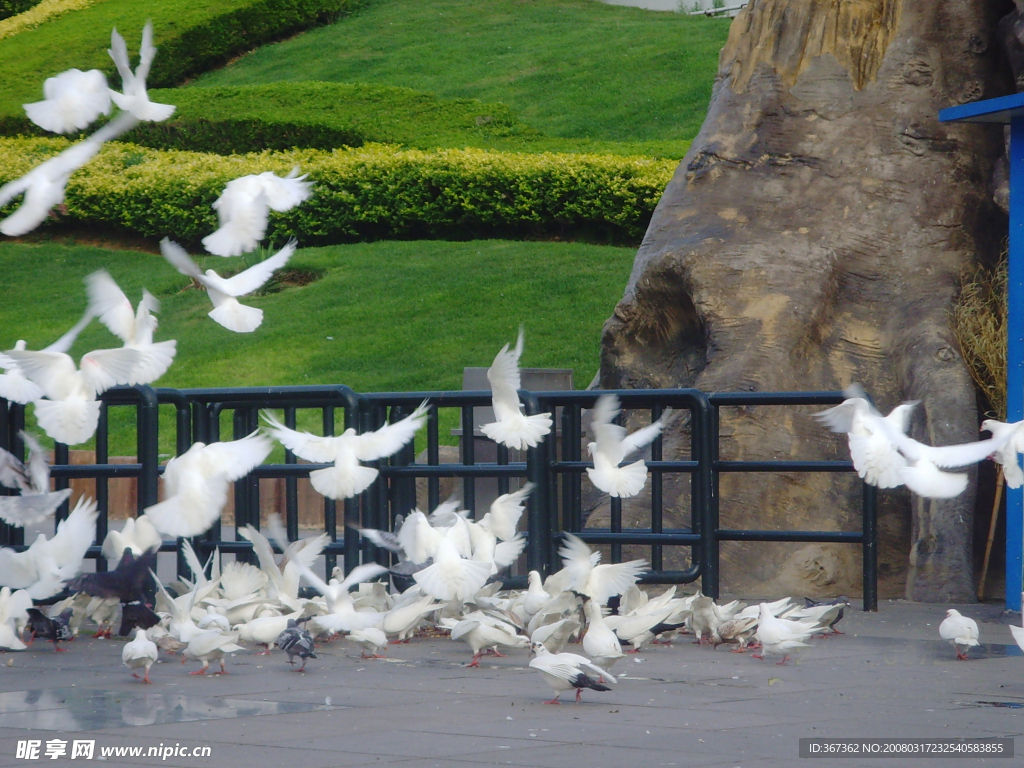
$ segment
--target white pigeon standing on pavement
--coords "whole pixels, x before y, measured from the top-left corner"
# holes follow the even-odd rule
[[[158,650],[156,644],[146,636],[146,630],[140,627],[136,631],[136,635],[133,640],[125,644],[122,651],[122,663],[132,670],[132,677],[138,679],[137,668],[145,667],[145,674],[141,682],[148,685],[152,682],[149,678],[149,670],[158,657]]]
[[[50,471],[46,453],[38,441],[26,432],[22,431],[18,433],[29,449],[30,455],[26,466],[15,456],[0,447],[0,486],[21,490],[20,496],[0,496],[0,518],[9,525],[22,527],[40,522],[53,514],[59,505],[71,495],[71,488],[50,492]]]
[[[647,475],[646,463],[641,459],[625,466],[619,466],[629,455],[649,444],[660,435],[670,411],[666,411],[662,417],[645,427],[628,434],[626,429],[613,422],[620,412],[619,401],[615,394],[606,394],[599,397],[592,413],[592,428],[595,440],[588,444],[588,453],[593,457],[594,467],[586,470],[594,486],[613,497],[627,498],[638,495],[646,483]]]
[[[240,303],[237,298],[256,291],[269,281],[274,272],[284,267],[295,251],[297,244],[293,238],[274,255],[229,278],[223,278],[210,268],[203,273],[182,247],[165,237],[160,242],[161,253],[181,274],[194,279],[205,287],[215,308],[207,314],[216,322],[229,330],[241,333],[252,332],[262,324],[264,311]]]
[[[43,86],[44,100],[23,105],[27,116],[33,123],[47,131],[63,134],[84,130],[101,115],[108,115],[112,106],[105,76],[100,70],[91,70],[84,72],[73,68],[46,79]]]
[[[510,448],[522,450],[537,445],[550,431],[552,423],[552,414],[544,413],[527,416],[522,411],[518,391],[521,387],[519,364],[524,345],[524,331],[521,326],[518,335],[516,345],[511,351],[506,343],[495,357],[486,374],[492,390],[492,404],[496,421],[480,426],[483,434],[500,444]]]
[[[173,537],[191,537],[206,532],[219,517],[226,503],[230,483],[240,479],[265,460],[273,448],[272,442],[257,431],[244,438],[233,441],[216,442],[208,445],[197,441],[183,454],[167,462],[164,474],[165,500],[147,508],[145,514],[158,532]]]
[[[110,90],[109,95],[119,108],[130,114],[139,121],[158,122],[165,120],[173,114],[176,106],[154,103],[149,99],[146,87],[146,80],[157,50],[153,45],[153,30],[151,21],[145,25],[140,46],[140,61],[135,71],[131,70],[125,39],[114,29],[111,36],[111,47],[108,52],[118,71],[122,81],[122,92]]]
[[[953,645],[957,652],[957,660],[967,660],[970,647],[979,645],[979,632],[977,624],[973,619],[964,616],[954,609],[949,609],[944,620],[939,625],[939,636]]]
[[[245,176],[230,181],[213,205],[218,214],[220,227],[214,232],[202,239],[202,243],[209,253],[224,257],[236,256],[254,250],[265,235],[268,222],[269,210],[284,212],[298,205],[310,196],[312,183],[305,181],[306,175],[299,176],[299,169],[297,165],[286,177],[280,177],[271,172]]]
[[[587,688],[598,691],[607,691],[612,690],[607,686],[598,682],[586,674],[585,668],[597,673],[600,678],[613,683],[617,682],[615,677],[586,658],[577,654],[567,653],[551,654],[542,642],[532,643],[532,649],[536,655],[529,663],[530,667],[539,670],[547,682],[555,692],[556,696],[545,704],[558,704],[561,693],[567,690],[576,689],[576,702],[580,703],[582,689]]]
[[[363,629],[351,631],[348,635],[348,639],[358,644],[361,649],[361,657],[365,659],[370,658],[374,659],[385,658],[380,652],[385,650],[388,643],[387,636],[384,631],[377,627],[368,627]]]
[[[93,436],[98,424],[100,405],[97,397],[111,387],[128,382],[141,357],[138,351],[126,348],[95,350],[84,355],[78,367],[67,353],[80,332],[93,318],[88,310],[81,320],[57,341],[40,351],[11,350],[4,353],[16,362],[23,374],[39,386],[46,397],[35,401],[34,410],[38,425],[55,441],[70,445],[81,444]]]
[[[817,629],[817,624],[806,624],[799,622],[776,618],[772,613],[768,604],[760,603],[759,610],[757,637],[762,645],[762,654],[754,654],[753,657],[763,660],[765,654],[783,654],[783,659],[776,664],[783,665],[790,657],[790,653],[810,645],[805,642]]]
[[[89,300],[89,310],[116,336],[121,339],[126,348],[136,349],[143,356],[127,384],[150,384],[162,376],[173,361],[176,351],[176,340],[153,342],[153,333],[158,324],[152,313],[159,311],[159,301],[144,289],[137,310],[133,310],[130,302],[118,285],[106,270],[98,270],[85,278]]]
[[[583,640],[583,650],[593,661],[597,665],[605,669],[611,670],[616,663],[625,656],[622,650],[621,643],[613,630],[605,623],[601,607],[592,600],[587,600],[584,605],[587,618],[587,630]]]
[[[310,481],[316,491],[329,498],[342,499],[357,495],[371,485],[379,473],[375,468],[363,466],[359,462],[373,461],[393,455],[410,442],[426,420],[428,406],[425,401],[408,416],[392,424],[386,424],[378,430],[359,435],[354,428],[349,428],[340,436],[319,436],[285,427],[266,411],[262,414],[268,425],[267,431],[286,448],[307,461],[322,463],[333,463],[333,467],[315,470],[310,473]]]

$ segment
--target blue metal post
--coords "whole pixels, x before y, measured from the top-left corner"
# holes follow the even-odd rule
[[[1013,116],[1010,122],[1010,213],[1008,263],[1007,374],[1007,422],[1015,422],[1024,418],[1024,251],[1024,158],[1024,116]],[[1006,488],[1006,569],[1005,602],[1007,610],[1020,611],[1022,586],[1022,553],[1024,549],[1024,489]]]

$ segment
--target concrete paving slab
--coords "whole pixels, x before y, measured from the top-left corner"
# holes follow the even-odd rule
[[[228,662],[229,676],[192,677],[172,656],[152,669],[153,686],[140,686],[120,663],[121,640],[78,639],[61,655],[40,644],[24,653],[0,655],[0,767],[31,764],[14,758],[18,739],[91,738],[102,746],[210,745],[215,757],[151,760],[169,766],[215,765],[219,768],[392,765],[414,768],[430,765],[615,766],[656,765],[838,768],[851,763],[797,759],[799,737],[972,736],[1024,735],[1024,667],[1000,612],[992,606],[964,606],[962,612],[979,620],[984,648],[973,651],[970,662],[955,662],[953,650],[936,635],[946,607],[889,602],[875,615],[849,610],[843,624],[847,635],[817,641],[800,659],[783,666],[680,641],[673,647],[652,649],[616,667],[619,683],[609,692],[584,691],[583,704],[542,705],[553,694],[520,651],[505,659],[486,659],[481,670],[465,668],[470,655],[464,644],[434,638],[388,648],[393,661],[364,660],[344,641],[325,645],[303,675],[292,672],[278,651],[270,656],[239,654]],[[871,768],[892,764],[907,768],[921,763],[871,759]],[[140,758],[110,756],[111,764],[142,765]],[[939,765],[982,765],[977,759]],[[1012,763],[989,759],[986,766]]]

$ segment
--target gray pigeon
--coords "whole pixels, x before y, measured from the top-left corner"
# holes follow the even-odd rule
[[[294,657],[299,656],[304,661],[297,671],[303,671],[308,658],[317,658],[313,652],[314,648],[313,636],[305,629],[300,627],[294,619],[289,619],[287,628],[281,632],[276,641],[276,645],[282,649],[288,656],[288,664],[294,664]]]

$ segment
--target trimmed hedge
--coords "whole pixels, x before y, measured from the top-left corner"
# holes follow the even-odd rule
[[[6,19],[15,16],[24,12],[39,4],[42,0],[0,0],[0,20]]]
[[[293,211],[272,215],[268,235],[275,241],[294,235],[305,245],[384,239],[512,237],[567,237],[637,243],[677,163],[649,158],[590,155],[497,153],[474,149],[425,151],[378,145],[328,152],[313,150],[226,156],[175,151],[160,151],[127,144],[110,144],[87,167],[70,177],[66,203],[69,218],[82,222],[110,226],[151,237],[167,236],[192,245],[218,226],[211,205],[230,179],[269,170],[284,174],[297,164],[315,183],[314,196]],[[68,144],[63,139],[0,139],[0,183],[14,179]]]
[[[357,7],[362,0],[219,0],[215,3],[198,3],[193,0],[155,0],[146,4],[133,0],[105,0],[86,9],[59,17],[4,41],[0,49],[0,115],[7,118],[0,127],[5,132],[22,132],[27,121],[20,105],[41,98],[43,79],[73,66],[83,70],[97,67],[106,73],[115,87],[118,82],[113,64],[106,52],[112,27],[117,27],[127,40],[131,54],[136,54],[143,25],[152,18],[156,45],[160,49],[147,82],[152,87],[170,87],[221,64],[240,53],[314,25],[330,22]]]

